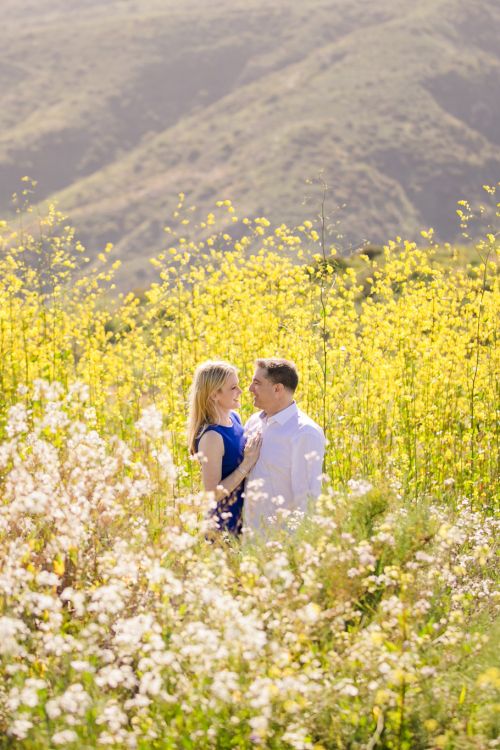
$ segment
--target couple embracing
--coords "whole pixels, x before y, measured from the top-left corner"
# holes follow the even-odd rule
[[[283,358],[257,359],[255,372],[249,388],[258,411],[243,426],[236,410],[240,407],[241,390],[236,367],[224,362],[208,361],[198,367],[191,390],[188,429],[189,452],[200,459],[204,491],[213,492],[216,505],[210,512],[214,528],[238,537],[243,529],[262,530],[274,523],[281,524],[293,514],[299,519],[306,510],[308,501],[320,495],[325,439],[322,429],[296,406],[294,395],[299,381],[294,363]]]

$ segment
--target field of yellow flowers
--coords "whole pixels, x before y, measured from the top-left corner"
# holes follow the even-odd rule
[[[325,222],[315,220],[296,228],[272,227],[265,218],[239,221],[230,201],[222,201],[197,225],[180,197],[176,228],[166,228],[167,248],[152,260],[157,280],[138,294],[113,290],[118,264],[107,246],[92,269],[73,231],[53,206],[43,217],[21,210],[15,226],[0,221],[0,748],[88,748],[189,749],[270,748],[274,750],[499,748],[498,594],[495,573],[499,461],[498,237],[493,229],[476,246],[477,264],[444,263],[429,231],[425,249],[404,241],[390,242],[379,255],[359,255],[357,266],[345,266],[325,240]],[[185,439],[187,395],[196,364],[207,358],[224,358],[238,365],[243,386],[248,385],[255,357],[279,355],[295,360],[301,376],[299,403],[324,427],[328,440],[325,492],[307,517],[293,528],[237,543],[206,544],[204,513],[208,499],[200,492],[198,467],[188,460]],[[464,203],[459,212],[464,223],[470,210]],[[247,399],[242,416],[252,413]]]

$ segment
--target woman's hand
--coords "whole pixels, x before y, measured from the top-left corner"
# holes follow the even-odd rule
[[[249,473],[256,463],[259,457],[262,443],[262,433],[258,432],[247,439],[245,446],[243,460],[239,468],[246,476]]]

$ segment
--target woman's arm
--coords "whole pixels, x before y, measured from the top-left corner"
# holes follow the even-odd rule
[[[247,440],[243,461],[232,473],[222,480],[222,460],[224,452],[223,438],[215,430],[210,430],[203,435],[199,441],[198,452],[202,454],[200,459],[201,463],[202,479],[204,490],[216,492],[216,499],[230,495],[241,483],[246,477],[257,460],[260,451],[261,439],[260,434]]]

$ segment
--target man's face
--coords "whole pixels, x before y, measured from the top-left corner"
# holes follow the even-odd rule
[[[272,410],[274,404],[277,396],[277,388],[275,384],[266,377],[266,370],[262,368],[256,368],[252,381],[249,387],[249,391],[252,393],[253,397],[254,406],[265,411]]]

